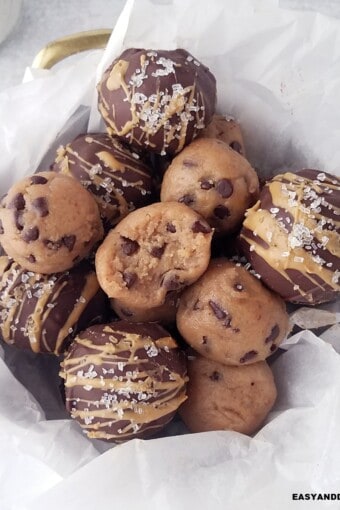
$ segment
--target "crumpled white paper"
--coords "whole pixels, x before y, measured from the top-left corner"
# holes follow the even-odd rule
[[[284,341],[284,352],[272,365],[278,389],[278,400],[264,427],[252,438],[234,432],[223,432],[183,435],[183,426],[178,422],[171,424],[168,438],[145,441],[135,440],[102,453],[108,445],[87,440],[75,423],[65,418],[57,388],[57,359],[19,353],[5,346],[0,359],[0,510],[44,510],[109,508],[140,509],[260,509],[319,508],[339,508],[339,502],[292,501],[292,493],[340,492],[340,355],[340,341],[337,302],[330,311],[336,319],[333,326],[318,338],[307,329]],[[315,13],[280,9],[276,0],[128,0],[105,53],[93,52],[71,64],[66,63],[61,69],[31,74],[31,82],[0,94],[0,159],[1,193],[18,177],[48,166],[55,147],[84,130],[90,113],[90,129],[101,128],[96,110],[94,86],[102,71],[122,49],[131,46],[158,48],[185,47],[210,67],[218,79],[218,111],[233,115],[241,121],[250,161],[266,175],[287,168],[315,167],[339,174],[340,164],[338,96],[340,92],[340,28],[338,20]],[[37,400],[14,378],[8,367],[34,394]],[[46,369],[52,379],[46,380]]]

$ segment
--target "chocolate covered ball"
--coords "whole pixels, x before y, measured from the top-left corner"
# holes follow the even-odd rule
[[[98,108],[106,124],[109,134],[119,137],[137,149],[146,149],[163,155],[177,153],[187,144],[191,142],[210,121],[214,112],[216,97],[216,80],[208,68],[183,49],[167,51],[163,50],[149,50],[132,48],[124,51],[105,72],[98,86]]]
[[[81,183],[94,197],[98,205],[101,216],[105,223],[112,226],[117,223],[133,209],[147,205],[150,201],[152,186],[151,171],[141,160],[140,156],[105,133],[82,134],[70,143],[59,148],[53,170],[73,177]]]
[[[13,185],[1,202],[0,213],[0,241],[6,253],[25,269],[45,274],[60,272],[69,269],[89,254],[95,243],[103,237],[103,229],[98,207],[92,195],[84,189],[82,185],[71,177],[53,172],[41,172],[21,180]]]
[[[88,437],[118,442],[134,438],[147,438],[159,432],[173,417],[180,404],[186,399],[185,389],[187,380],[185,358],[172,337],[159,325],[152,323],[128,323],[123,320],[109,324],[92,326],[77,336],[63,362],[61,375],[65,380],[66,406],[72,418],[76,419]]]
[[[77,332],[95,322],[103,322],[108,306],[105,294],[100,288],[94,271],[88,263],[84,261],[70,271],[51,275],[43,275],[25,270],[5,255],[0,257],[0,332],[4,341],[21,349],[31,350],[37,352],[60,354]]]
[[[317,170],[305,169],[295,174],[288,172],[275,177],[265,185],[261,192],[259,201],[248,211],[240,236],[241,246],[245,255],[264,283],[288,301],[294,303],[314,305],[333,300],[339,295],[340,257],[340,182],[339,178]]]

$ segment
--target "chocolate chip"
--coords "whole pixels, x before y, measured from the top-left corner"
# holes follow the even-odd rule
[[[192,232],[195,233],[202,233],[206,234],[211,232],[211,230],[212,230],[208,224],[204,224],[204,223],[198,220],[194,222],[191,228]]]
[[[124,271],[122,275],[123,280],[125,283],[127,288],[130,289],[134,284],[137,280],[137,274],[132,272]]]
[[[216,190],[223,198],[227,198],[231,196],[233,192],[233,186],[232,182],[228,179],[220,179],[216,184]]]
[[[265,344],[272,342],[276,339],[279,334],[280,330],[279,331],[279,326],[276,324],[272,329],[270,334],[265,340]]]
[[[76,236],[74,235],[69,235],[67,236],[63,236],[61,240],[63,245],[65,245],[69,252],[71,252],[74,247],[76,240]]]
[[[199,302],[199,299],[197,299],[193,306],[193,310],[195,311],[200,310],[200,307],[198,306]]]
[[[166,247],[166,243],[164,243],[163,246],[158,247],[154,247],[152,248],[150,253],[151,255],[152,256],[159,259],[161,258],[164,252]]]
[[[241,144],[237,141],[234,141],[229,144],[229,145],[233,150],[241,154],[242,154],[242,148]]]
[[[0,219],[0,235],[4,233],[4,230],[2,221]]]
[[[198,165],[196,161],[189,159],[184,159],[183,164],[183,166],[190,167],[197,167]]]
[[[238,328],[232,328],[232,331],[235,333],[239,333],[240,331],[240,329]]]
[[[244,356],[240,358],[239,362],[242,364],[252,359],[258,355],[258,352],[254,350],[251,350],[244,354]]]
[[[277,349],[277,345],[276,344],[272,344],[270,348],[270,351],[273,352]]]
[[[219,381],[221,378],[221,374],[219,372],[215,371],[208,377],[213,381]]]
[[[25,201],[24,197],[22,193],[19,193],[15,195],[7,207],[11,209],[22,210],[25,208]]]
[[[225,219],[225,218],[230,216],[230,212],[228,208],[222,205],[218,205],[213,211],[215,216],[220,219]]]
[[[254,386],[255,384],[255,382],[251,382],[251,386]]]
[[[193,203],[194,203],[195,200],[193,196],[188,194],[187,194],[178,199],[179,204],[180,203],[184,203],[185,205],[189,205]]]
[[[163,286],[169,291],[177,290],[182,287],[183,284],[179,281],[179,277],[176,275],[177,276],[166,278],[166,276],[163,280],[162,285]]]
[[[122,240],[122,250],[124,254],[130,256],[137,252],[138,251],[140,247],[138,242],[130,239],[130,238],[124,236],[120,236]]]
[[[234,290],[238,291],[239,292],[243,291],[244,289],[243,285],[239,283],[235,283],[233,286]]]
[[[212,182],[206,181],[201,181],[200,188],[204,190],[208,190],[214,187],[214,184],[210,183]]]
[[[53,241],[48,239],[44,239],[43,242],[43,243],[46,247],[46,248],[51,250],[56,251],[60,249],[63,243],[62,244],[62,240]]]
[[[33,175],[31,178],[31,184],[44,184],[48,182],[48,181],[45,177],[38,175]]]
[[[36,257],[32,254],[30,254],[27,258],[28,261],[32,263],[35,263],[36,261]]]
[[[126,317],[132,317],[133,315],[133,313],[129,310],[122,308],[121,307],[120,312]]]
[[[39,236],[39,230],[37,226],[29,228],[22,233],[22,239],[28,243],[37,240]]]
[[[176,229],[175,225],[174,225],[171,223],[167,223],[166,228],[167,231],[172,233],[176,233]]]
[[[20,211],[16,210],[14,213],[14,221],[17,229],[21,231],[22,229],[23,231],[24,225],[23,212],[22,210]]]
[[[227,313],[218,305],[213,301],[209,300],[209,305],[212,310],[214,314],[217,318],[218,320],[222,320],[226,318],[227,317]]]
[[[44,197],[38,197],[32,201],[32,205],[37,211],[40,216],[43,217],[47,216],[49,214],[48,203],[46,198]]]
[[[203,336],[202,339],[202,344],[205,345],[206,345],[208,341],[208,337],[207,336]]]

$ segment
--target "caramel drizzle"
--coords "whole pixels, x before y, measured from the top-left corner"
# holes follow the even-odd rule
[[[143,427],[143,431],[160,427],[154,422],[171,414],[186,400],[185,385],[188,379],[169,369],[165,364],[160,367],[161,373],[168,372],[168,381],[160,381],[153,377],[150,369],[146,370],[142,365],[150,363],[150,359],[163,349],[167,351],[178,348],[172,337],[166,337],[156,340],[135,334],[122,331],[113,331],[109,326],[105,326],[103,331],[107,337],[107,342],[103,345],[95,345],[90,338],[76,338],[77,344],[85,349],[88,353],[75,358],[68,355],[62,364],[62,371],[60,375],[64,378],[66,387],[81,387],[89,390],[89,399],[79,398],[65,398],[72,406],[72,417],[78,419],[89,437],[122,440],[126,437],[137,432]],[[99,401],[91,401],[91,388],[100,389],[102,396]],[[111,424],[122,422],[122,428],[118,429],[118,434],[106,432]],[[148,357],[143,359],[137,355],[141,349],[144,357],[147,352]],[[79,404],[83,404],[84,409],[78,409]],[[117,394],[124,397],[118,401]],[[153,402],[147,402],[151,397]],[[132,364],[130,372],[128,366]],[[129,422],[123,427],[125,421]]]
[[[42,345],[45,351],[50,352],[51,348],[48,344],[47,333],[45,327],[51,313],[55,306],[58,306],[58,299],[62,291],[68,284],[68,280],[60,282],[60,278],[53,275],[45,276],[25,270],[13,262],[7,269],[3,266],[10,260],[6,257],[1,257],[0,269],[1,273],[0,288],[0,316],[1,320],[0,327],[4,341],[10,344],[15,342],[15,331],[20,327],[23,336],[27,338],[32,352],[42,352]],[[97,292],[99,287],[95,272],[90,272],[83,277],[85,282],[78,299],[74,304],[74,308],[64,324],[60,328],[55,343],[54,353],[58,354],[65,339],[72,331],[74,326],[88,304]],[[28,303],[33,307],[32,311],[28,316],[25,324],[21,324],[20,317],[24,308]]]
[[[339,231],[340,221],[340,209],[327,201],[327,191],[330,196],[339,193],[339,185],[336,179],[325,183],[299,176],[292,173],[287,173],[273,179],[266,187],[272,198],[272,209],[262,209],[260,200],[247,212],[244,224],[245,229],[240,236],[250,245],[250,249],[263,259],[293,286],[303,297],[307,294],[287,275],[287,269],[294,269],[300,272],[315,286],[323,288],[319,281],[312,274],[318,275],[328,285],[335,290],[340,290],[337,281],[339,274],[339,262],[335,268],[333,262],[326,263],[319,254],[322,249],[333,257],[340,257]],[[313,190],[317,197],[322,199],[322,212],[318,199],[316,205],[306,206],[306,191]],[[278,220],[277,215],[282,216],[282,209],[287,211],[287,220],[292,222],[289,232],[283,221]],[[312,239],[310,246],[299,239],[298,228]],[[325,209],[330,213],[325,217]],[[247,231],[252,232],[252,236],[247,235]],[[270,249],[266,248],[265,243],[269,245]],[[326,229],[327,225],[333,229]],[[276,211],[276,206],[280,211]]]
[[[138,101],[134,99],[138,93],[139,84],[132,83],[130,89],[124,78],[129,66],[128,61],[120,60],[113,66],[107,77],[106,86],[108,90],[112,91],[122,88],[126,96],[124,100],[128,102],[130,106],[131,118],[119,129],[115,122],[115,111],[113,105],[110,113],[110,106],[102,95],[98,107],[101,114],[110,127],[109,132],[113,135],[124,136],[129,135],[130,143],[134,141],[141,145],[144,133],[145,137],[144,145],[155,147],[150,138],[163,128],[163,146],[160,154],[165,155],[166,149],[174,138],[179,140],[176,152],[180,151],[184,147],[188,126],[194,112],[196,119],[194,130],[194,138],[197,134],[197,131],[205,127],[204,121],[205,115],[204,98],[202,93],[196,94],[196,84],[182,88],[177,88],[163,105],[164,94],[158,87],[151,103],[151,97]],[[149,62],[143,53],[140,63],[142,73],[134,77],[138,80],[145,80]],[[173,118],[176,113],[179,118],[179,123],[171,126],[169,120]],[[142,132],[140,139],[135,137],[134,130],[137,126]],[[152,63],[157,55],[155,51],[153,55],[149,54]],[[173,62],[173,66],[181,66]],[[137,105],[140,106],[137,111]]]

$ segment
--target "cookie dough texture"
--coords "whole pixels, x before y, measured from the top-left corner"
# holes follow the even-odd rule
[[[104,321],[108,306],[106,296],[99,286],[95,272],[88,263],[84,261],[71,270],[61,273],[49,275],[44,275],[25,270],[6,256],[0,256],[0,333],[2,338],[6,343],[14,345],[19,348],[33,351],[58,354],[62,353],[76,333],[93,323]]]
[[[198,356],[188,361],[188,371],[189,381],[187,391],[188,397],[179,410],[181,417],[188,428],[192,432],[201,432],[219,430],[231,430],[250,435],[257,431],[264,421],[276,400],[277,392],[272,372],[267,363],[263,361],[247,366],[238,367],[222,365],[216,362]]]
[[[305,169],[294,174],[289,172],[277,176],[265,185],[261,192],[259,201],[247,213],[240,236],[243,252],[265,284],[290,302],[313,305],[333,300],[339,295],[340,289],[339,281],[340,271],[340,182],[339,178],[317,170]]]
[[[151,198],[152,186],[151,171],[141,160],[140,156],[105,133],[94,133],[79,136],[70,143],[59,148],[53,170],[71,176],[80,182],[94,197],[98,205],[102,219],[108,226],[112,226],[119,222],[130,211],[148,204]]]
[[[176,201],[186,204],[205,218],[211,227],[215,228],[217,233],[226,234],[234,232],[242,223],[246,209],[256,202],[259,192],[259,181],[256,173],[247,160],[223,142],[212,138],[200,138],[192,143],[173,159],[164,176],[161,189],[161,202]]]
[[[127,320],[129,322],[158,322],[165,325],[176,323],[176,316],[180,298],[178,293],[174,291],[167,294],[163,305],[151,308],[148,305],[143,308],[137,307],[132,307],[129,303],[121,300],[111,299],[111,307],[121,319]]]
[[[245,150],[244,141],[240,125],[237,121],[230,117],[221,115],[214,115],[212,120],[206,128],[201,131],[200,137],[207,138],[212,138],[220,140],[224,142],[234,150],[243,156],[245,156]]]
[[[260,281],[243,267],[227,260],[217,259],[211,262],[207,271],[196,283],[182,293],[177,315],[177,326],[182,336],[191,347],[202,355],[212,360],[229,365],[248,365],[265,359],[274,352],[285,337],[288,331],[288,317],[283,300],[263,286]]]
[[[41,273],[48,274],[59,272],[69,269],[89,254],[94,244],[103,237],[103,229],[97,204],[91,194],[83,188],[81,184],[70,177],[53,172],[42,172],[26,178],[14,184],[1,202],[0,213],[0,241],[6,253],[25,269]]]
[[[163,328],[156,324],[135,324],[119,321],[110,324],[93,326],[77,336],[62,364],[61,376],[65,379],[66,405],[72,417],[76,419],[89,437],[119,442],[134,438],[145,438],[156,434],[171,420],[179,406],[186,400],[186,364],[184,356],[173,339]]]
[[[121,221],[108,235],[96,253],[96,271],[100,285],[110,298],[121,300],[131,306],[143,309],[157,307],[163,305],[169,292],[177,291],[197,280],[205,271],[209,262],[212,230],[204,219],[194,211],[185,205],[174,202],[156,203],[133,212]]]
[[[105,72],[98,86],[98,108],[106,124],[109,134],[120,138],[136,149],[144,149],[165,155],[177,153],[187,144],[191,142],[210,121],[214,112],[216,99],[216,80],[208,68],[183,49],[167,51],[163,50],[150,50],[130,48],[124,51]]]

